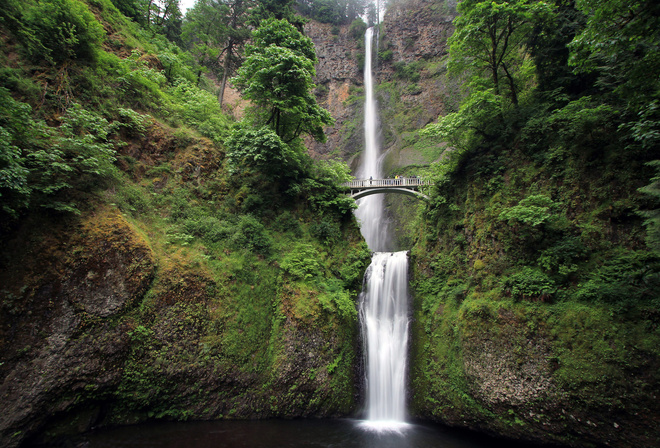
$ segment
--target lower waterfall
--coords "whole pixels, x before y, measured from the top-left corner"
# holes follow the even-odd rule
[[[406,420],[406,366],[408,339],[408,278],[407,274],[408,264],[407,252],[401,252],[378,252],[373,255],[371,264],[365,275],[364,288],[360,298],[360,317],[366,364],[367,386],[366,419],[375,426],[396,426]]]

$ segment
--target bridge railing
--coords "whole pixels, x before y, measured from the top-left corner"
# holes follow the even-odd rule
[[[427,185],[432,185],[431,181],[419,178],[407,178],[399,177],[401,178],[379,179],[371,179],[355,180],[341,184],[343,186],[351,188],[387,187],[417,187]]]

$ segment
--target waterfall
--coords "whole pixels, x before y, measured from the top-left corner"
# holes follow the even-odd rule
[[[368,28],[365,34],[364,85],[366,97],[364,108],[364,132],[365,146],[357,176],[362,179],[377,178],[382,178],[382,166],[377,138],[378,120],[376,101],[373,97],[372,52],[373,28]],[[390,239],[384,212],[384,201],[382,195],[372,195],[359,200],[355,215],[360,223],[361,231],[368,245],[372,250],[379,251],[388,250],[390,245]]]
[[[366,365],[366,426],[379,429],[397,429],[405,424],[405,396],[408,324],[408,282],[407,277],[408,261],[407,252],[386,252],[391,241],[386,222],[382,195],[372,195],[358,201],[358,208],[355,213],[360,223],[362,233],[370,248],[375,251],[371,264],[365,275],[363,292],[360,296],[360,317]],[[364,179],[382,177],[382,162],[377,139],[378,120],[376,103],[373,97],[372,56],[373,29],[369,28],[365,35],[365,51],[364,84],[366,93],[365,110],[365,148],[357,177]]]
[[[371,264],[365,276],[365,289],[361,296],[360,316],[363,335],[365,339],[365,353],[367,376],[367,420],[373,422],[403,422],[405,418],[405,390],[408,329],[408,303],[407,252],[378,252],[373,255]]]

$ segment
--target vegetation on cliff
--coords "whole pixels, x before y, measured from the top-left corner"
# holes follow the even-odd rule
[[[141,2],[58,0],[20,2],[11,0],[0,11],[2,43],[0,89],[0,230],[4,243],[0,252],[0,345],[2,352],[0,393],[4,407],[0,427],[3,446],[16,446],[31,436],[44,441],[69,431],[83,431],[92,425],[136,422],[148,419],[205,419],[347,415],[356,406],[356,299],[370,254],[351,214],[354,204],[336,185],[348,177],[348,168],[341,162],[316,163],[306,154],[300,135],[324,138],[321,126],[330,120],[311,94],[314,50],[295,27],[275,18],[264,24],[286,32],[285,41],[269,42],[268,50],[288,55],[301,69],[284,92],[273,91],[267,118],[256,108],[238,124],[229,106],[223,111],[214,82],[203,75],[211,46],[226,43],[220,37],[196,53],[200,40],[193,38],[187,52],[181,37],[181,16],[167,9],[170,2],[154,2],[163,9],[141,10]],[[248,62],[262,56],[258,28],[245,54]],[[281,5],[265,2],[254,10],[264,18],[279,15]],[[213,66],[216,76],[233,69]],[[183,21],[185,31],[197,15]]]
[[[414,413],[450,423],[528,438],[579,445],[654,446],[660,441],[657,398],[659,358],[660,254],[657,250],[657,170],[659,119],[657,112],[659,79],[645,74],[658,72],[658,8],[648,2],[589,1],[565,2],[483,2],[467,0],[459,3],[456,30],[450,40],[449,75],[465,79],[465,93],[458,109],[423,129],[423,137],[449,143],[441,161],[431,166],[435,183],[412,253],[414,264],[415,317],[412,374]]]

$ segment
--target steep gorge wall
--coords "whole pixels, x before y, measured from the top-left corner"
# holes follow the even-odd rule
[[[451,180],[445,209],[433,213],[451,217],[407,232],[399,238],[412,250],[412,287],[415,311],[411,355],[411,411],[415,417],[535,442],[566,444],[572,446],[654,447],[660,445],[660,409],[658,405],[660,359],[657,348],[660,344],[656,281],[652,267],[658,260],[644,253],[642,221],[623,206],[642,184],[624,186],[630,170],[645,168],[600,165],[591,172],[580,157],[566,162],[565,172],[543,171],[523,149],[509,148],[482,155]],[[427,123],[458,108],[461,87],[447,80],[445,62],[455,3],[417,0],[394,3],[386,14],[380,36],[377,97],[380,110],[386,174],[413,174],[442,155],[444,144],[421,137],[418,132]],[[565,216],[556,218],[570,224],[557,237],[556,230],[534,230],[532,241],[520,235],[525,229],[506,226],[498,216],[505,206],[539,190],[563,205]],[[554,256],[553,269],[566,271],[570,279],[579,270],[584,282],[567,286],[592,288],[588,294],[567,293],[561,300],[554,296],[512,297],[511,288],[535,287],[533,274],[541,262],[529,256],[544,247]],[[361,124],[354,114],[361,114],[361,80],[346,80],[350,98],[334,105],[337,119],[328,148],[338,148],[346,160],[355,160],[362,148]],[[406,217],[416,205],[411,199],[387,198],[392,215]],[[598,298],[597,288],[638,292],[630,302]],[[603,268],[580,264],[589,251],[602,254],[595,257]],[[340,137],[350,128],[353,145],[346,147]],[[323,70],[319,70],[320,79],[331,79]]]
[[[375,58],[376,93],[382,125],[381,146],[387,154],[386,171],[390,174],[411,164],[429,164],[438,154],[426,155],[415,149],[416,131],[446,112],[456,100],[457,86],[445,84],[443,59],[447,53],[447,40],[452,32],[453,10],[444,3],[431,0],[411,0],[394,3],[387,12],[382,23],[377,45],[380,57]],[[351,166],[357,166],[357,158],[363,149],[363,109],[364,95],[363,84],[364,36],[352,36],[348,25],[334,28],[330,25],[311,21],[305,27],[306,34],[313,40],[319,61],[316,67],[317,96],[322,106],[329,110],[335,121],[335,125],[326,129],[327,143],[308,142],[307,146],[319,158],[338,157],[348,161]]]
[[[0,446],[15,447],[28,442],[68,440],[93,426],[128,424],[154,419],[183,420],[244,419],[278,417],[333,417],[350,415],[357,410],[357,323],[352,315],[337,311],[335,298],[286,274],[275,260],[283,259],[282,251],[269,260],[249,249],[234,247],[218,250],[201,243],[190,248],[164,236],[153,211],[144,210],[132,216],[113,204],[93,203],[78,217],[27,220],[13,232],[4,235],[0,255],[0,397],[4,409],[0,419]],[[177,137],[169,130],[153,123],[144,142],[133,141],[122,150],[133,155],[132,173],[137,176],[164,163],[165,167],[156,177],[141,178],[155,187],[154,197],[164,198],[178,182],[203,186],[222,173],[218,165],[224,154],[208,141]],[[355,299],[370,256],[353,220],[337,224],[338,244],[322,261],[333,265],[332,271],[319,272],[316,280],[330,277],[349,302]],[[305,226],[318,221],[312,212],[282,211],[287,230],[272,230],[282,242],[290,237],[299,242]],[[309,243],[305,248],[307,257],[318,255]],[[295,244],[283,242],[287,254]],[[143,201],[133,189],[132,201]]]

